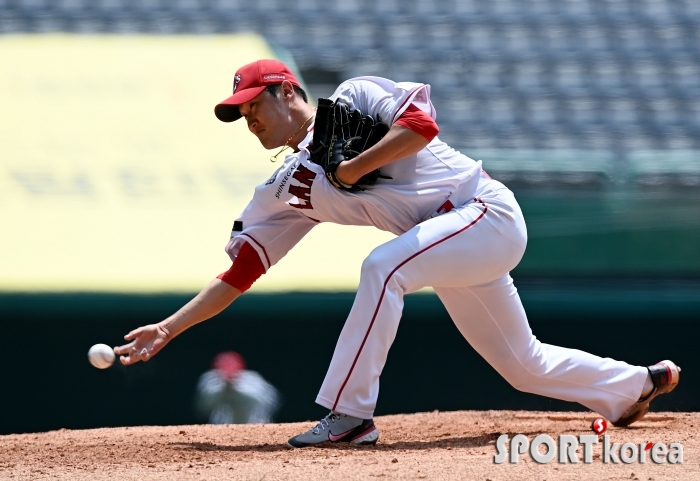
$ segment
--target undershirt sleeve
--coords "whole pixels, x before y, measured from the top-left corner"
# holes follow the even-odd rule
[[[242,292],[248,291],[252,284],[266,271],[258,254],[247,241],[241,247],[230,269],[216,277]]]
[[[397,120],[394,124],[396,125],[400,125],[413,131],[425,137],[428,141],[432,141],[440,131],[435,121],[426,113],[411,103]]]

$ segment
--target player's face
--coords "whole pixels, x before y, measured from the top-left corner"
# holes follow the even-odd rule
[[[291,134],[287,132],[290,130],[290,118],[288,105],[277,97],[272,95],[268,91],[263,91],[262,93],[249,102],[240,105],[239,108],[241,114],[246,121],[249,129],[260,141],[263,146],[267,149],[271,149],[283,146]]]

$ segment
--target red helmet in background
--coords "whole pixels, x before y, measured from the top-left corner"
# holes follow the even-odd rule
[[[245,363],[241,355],[232,351],[227,351],[221,353],[216,356],[213,362],[213,369],[220,371],[227,380],[231,380],[238,376],[241,371],[245,369]]]

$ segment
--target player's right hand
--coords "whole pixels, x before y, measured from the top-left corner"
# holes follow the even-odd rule
[[[122,346],[114,347],[114,353],[120,356],[120,362],[124,365],[130,365],[140,361],[147,361],[161,350],[169,341],[171,337],[169,332],[159,324],[153,324],[138,328],[128,333],[124,338],[131,342]]]

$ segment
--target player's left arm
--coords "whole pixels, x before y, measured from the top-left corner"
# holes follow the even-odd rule
[[[415,154],[427,146],[430,141],[421,134],[399,124],[394,124],[387,133],[376,145],[350,160],[340,163],[336,171],[336,175],[341,182],[350,185],[356,184],[362,176],[382,167]]]

